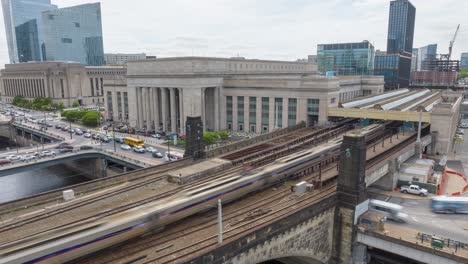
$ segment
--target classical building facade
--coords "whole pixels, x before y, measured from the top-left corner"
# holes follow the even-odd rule
[[[121,113],[125,114],[125,103],[118,103],[118,92],[124,102],[128,98],[128,121],[131,126],[151,130],[159,130],[184,133],[186,116],[201,116],[206,130],[220,130],[225,129],[258,133],[264,133],[304,121],[310,123],[323,123],[327,121],[327,106],[335,106],[341,101],[345,101],[364,94],[375,94],[383,92],[383,78],[375,76],[348,76],[344,78],[318,76],[316,64],[297,62],[257,60],[249,60],[238,58],[181,57],[128,62],[127,67],[127,98],[122,83],[111,84],[105,81],[105,93],[109,92],[108,100],[113,108],[107,110],[114,118]]]
[[[28,62],[30,63],[9,64],[5,65],[5,69],[0,71],[0,97],[3,102],[11,103],[15,96],[22,96],[31,100],[37,97],[45,97],[50,98],[56,103],[62,102],[66,106],[71,106],[74,101],[78,101],[82,105],[100,105],[104,106],[104,81],[124,78],[126,72],[126,68],[122,66],[85,66],[81,64],[72,62]]]

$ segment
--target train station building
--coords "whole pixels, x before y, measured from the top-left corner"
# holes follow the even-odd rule
[[[128,121],[131,126],[151,130],[158,130],[184,133],[186,116],[201,116],[207,130],[229,130],[256,133],[266,133],[304,121],[310,124],[324,124],[327,120],[327,109],[359,96],[382,94],[384,81],[382,76],[358,76],[332,77],[318,76],[317,65],[305,62],[297,62],[262,60],[237,58],[181,57],[134,61],[127,64],[127,84],[129,112]],[[109,98],[113,98],[112,92],[121,92],[119,87],[105,84],[105,90],[110,92]],[[118,112],[118,103],[110,112],[116,117]]]

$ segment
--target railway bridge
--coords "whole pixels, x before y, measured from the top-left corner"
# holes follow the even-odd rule
[[[365,262],[367,246],[372,246],[372,241],[357,240],[363,237],[356,225],[359,215],[366,211],[367,187],[374,180],[392,172],[388,160],[402,159],[414,150],[415,133],[390,133],[386,130],[377,132],[370,130],[364,134],[364,129],[357,133],[347,134],[337,146],[337,150],[320,156],[319,161],[297,171],[293,178],[285,180],[271,187],[256,191],[223,205],[222,212],[222,243],[218,237],[218,223],[216,210],[209,204],[199,212],[140,236],[75,260],[76,263],[256,263],[272,260],[285,263],[352,263]],[[0,210],[7,212],[8,208],[16,209],[8,212],[10,219],[3,220],[0,226],[0,244],[28,237],[32,233],[44,233],[69,223],[99,219],[148,203],[169,197],[178,198],[177,193],[193,192],[202,186],[214,186],[215,179],[228,179],[234,175],[246,175],[249,166],[264,166],[283,156],[299,156],[304,148],[319,151],[325,141],[329,147],[340,137],[350,131],[344,125],[320,130],[302,127],[258,144],[262,147],[250,147],[224,154],[215,158],[194,163],[188,160],[166,164],[159,167],[142,169],[115,177],[116,181],[97,190],[91,190],[98,182],[89,185],[82,195],[83,199],[62,203],[58,195],[51,193],[46,197],[39,196],[32,200],[24,200],[14,205],[0,205]],[[315,186],[304,192],[292,192],[290,188],[300,181],[312,182]],[[18,204],[27,209],[19,213]],[[44,205],[29,207],[33,202]]]

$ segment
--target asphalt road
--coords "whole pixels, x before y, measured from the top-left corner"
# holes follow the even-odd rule
[[[101,142],[99,141],[97,142],[91,138],[86,138],[82,135],[78,135],[72,134],[72,138],[70,140],[70,134],[59,129],[55,129],[55,125],[57,124],[69,126],[70,124],[69,122],[63,121],[58,118],[54,118],[53,117],[47,114],[46,119],[52,118],[55,120],[52,121],[48,120],[47,123],[53,124],[53,127],[48,127],[48,132],[54,134],[59,135],[65,138],[71,145],[76,147],[86,145],[113,151],[114,149],[114,142],[112,141],[108,143]],[[151,156],[151,153],[137,153],[130,150],[125,150],[121,149],[120,143],[115,142],[115,152],[121,155],[124,155],[130,158],[137,159],[148,163],[155,164],[161,164],[167,161],[163,158],[159,159]],[[32,111],[27,113],[38,120],[40,119],[44,119],[44,113],[39,111]],[[162,148],[157,146],[152,146],[164,155],[167,150],[166,148]],[[27,122],[27,125],[35,127],[39,129],[42,125],[37,123]],[[88,129],[85,127],[72,124],[72,128]],[[28,150],[22,150],[18,153],[20,154],[33,151],[36,149],[30,149]],[[105,136],[106,131],[102,130],[100,131],[95,131]],[[24,117],[16,117],[15,119],[19,121],[24,119]],[[11,153],[15,152],[14,150],[4,151]],[[112,136],[112,131],[109,131],[108,134]],[[43,150],[40,146],[38,150]],[[15,111],[21,111],[20,109]]]
[[[403,208],[402,212],[408,215],[407,223],[399,223],[392,221],[387,221],[387,224],[407,227],[428,234],[456,240],[461,242],[468,243],[468,230],[464,230],[464,228],[468,228],[468,214],[441,214],[433,213],[430,206],[431,202],[430,198],[422,199],[411,199],[395,197],[390,197],[383,195],[380,195],[372,197],[377,199],[386,201],[392,203],[401,205]]]

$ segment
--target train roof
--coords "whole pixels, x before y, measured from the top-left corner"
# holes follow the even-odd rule
[[[433,195],[432,200],[441,201],[457,201],[468,202],[468,197],[462,196],[434,196]]]

